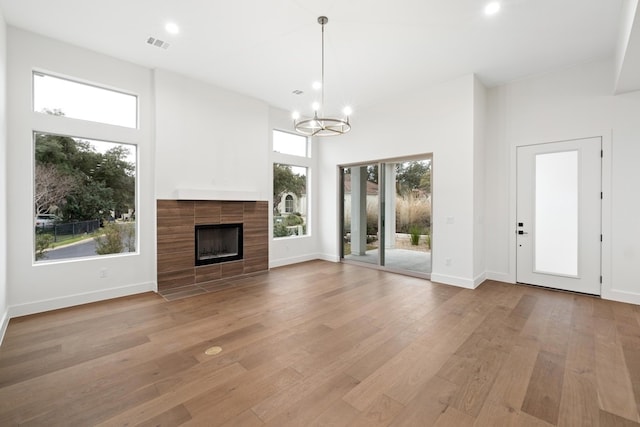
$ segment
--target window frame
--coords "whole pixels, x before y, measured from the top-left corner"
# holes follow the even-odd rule
[[[284,130],[274,128],[272,131],[272,151],[274,155],[278,155],[289,156],[296,158],[305,159],[309,159],[312,157],[311,146],[311,138],[306,136],[301,135],[296,133]],[[275,145],[275,132],[306,139],[305,140],[305,156],[300,156],[296,154],[287,153],[285,152],[275,151],[274,145]]]
[[[306,191],[305,198],[306,206],[305,229],[305,234],[280,237],[273,236],[273,231],[274,221],[272,217],[271,223],[271,238],[275,241],[286,239],[295,239],[308,238],[312,237],[313,227],[313,200],[312,183],[314,160],[312,156],[313,140],[312,138],[274,127],[271,133],[271,174],[276,164],[296,167],[306,168]],[[278,132],[297,136],[306,140],[306,148],[307,156],[304,157],[273,151],[273,142]],[[273,174],[270,180],[273,195]],[[273,209],[270,209],[270,215],[273,215]],[[271,202],[273,208],[273,200]]]
[[[43,266],[61,263],[93,261],[100,259],[140,255],[141,245],[140,233],[142,228],[141,223],[144,214],[144,207],[140,204],[141,198],[141,152],[143,148],[140,124],[142,99],[139,93],[73,76],[69,76],[40,68],[33,67],[30,71],[31,87],[30,99],[31,115],[30,127],[31,135],[31,202],[30,207],[31,211],[32,255],[32,266]],[[35,218],[34,200],[35,184],[35,133],[51,134],[81,139],[101,141],[117,144],[123,144],[135,147],[135,169],[136,167],[134,190],[136,219],[135,224],[135,251],[119,253],[53,260],[35,260],[36,242],[33,226]],[[57,78],[133,96],[136,98],[136,124],[135,128],[63,116],[57,116],[35,111],[34,106],[34,74],[43,74]]]
[[[138,94],[105,84],[100,84],[80,78],[76,78],[57,73],[34,68],[31,73],[31,108],[32,112],[42,115],[52,116],[35,109],[36,90],[35,89],[35,79],[36,75],[46,76],[80,85],[107,91],[135,98],[135,123],[134,127],[109,123],[93,120],[68,116],[54,116],[57,117],[62,117],[67,119],[80,121],[103,126],[112,126],[127,129],[131,129],[140,130],[140,97]]]

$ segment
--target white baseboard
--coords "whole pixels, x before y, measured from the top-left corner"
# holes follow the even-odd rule
[[[640,305],[640,294],[631,292],[607,289],[602,289],[601,299],[611,300],[619,302],[628,303],[638,305]]]
[[[2,343],[8,326],[9,320],[9,314],[8,309],[4,311],[0,320],[0,346]]]
[[[469,289],[475,289],[476,286],[475,279],[471,279],[453,276],[431,273],[431,282],[435,282],[464,288]]]
[[[473,286],[474,290],[476,288],[486,280],[487,280],[486,273],[482,272],[484,273],[482,273],[474,278],[473,282]]]
[[[315,260],[319,259],[319,254],[307,254],[307,255],[291,257],[286,258],[282,258],[274,260],[270,260],[269,265],[270,268],[274,268],[303,262]]]
[[[516,283],[513,279],[510,274],[506,273],[496,272],[487,271],[485,274],[487,280],[491,280],[496,281],[507,283]]]
[[[336,255],[326,254],[319,254],[317,255],[317,259],[318,259],[331,262],[340,262],[340,256]]]
[[[71,295],[45,300],[36,301],[17,305],[9,306],[8,313],[8,317],[11,318],[64,308],[84,304],[146,292],[157,292],[157,286],[155,282],[147,282],[145,283],[136,284],[90,292]]]

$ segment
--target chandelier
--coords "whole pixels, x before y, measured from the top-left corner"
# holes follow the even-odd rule
[[[343,109],[344,118],[332,117],[324,117],[324,105],[324,27],[328,20],[327,16],[320,16],[317,20],[322,29],[322,37],[321,80],[320,84],[321,94],[321,103],[314,102],[312,107],[314,111],[312,118],[302,118],[298,112],[293,112],[294,125],[296,132],[308,136],[330,136],[341,135],[350,131],[351,127],[349,120],[351,112],[350,106]]]

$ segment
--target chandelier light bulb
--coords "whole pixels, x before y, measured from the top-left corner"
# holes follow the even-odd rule
[[[344,115],[349,116],[353,113],[352,108],[349,106],[345,106],[343,110]]]
[[[298,111],[294,111],[293,113],[292,111],[292,116],[293,120],[298,120],[300,117],[300,113]]]
[[[312,109],[317,112],[320,108],[320,104],[318,102],[314,102],[312,105]]]
[[[313,81],[312,88],[315,90],[319,90],[323,87],[322,86],[321,82],[317,81],[315,81],[314,83]]]

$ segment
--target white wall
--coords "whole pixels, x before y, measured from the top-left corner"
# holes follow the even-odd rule
[[[637,164],[640,160],[640,91],[616,96],[613,103],[612,133],[611,196],[611,237],[610,241],[611,255],[611,277],[604,282],[603,297],[640,304],[640,225],[638,219],[640,215],[640,198],[639,194],[640,176],[640,168]]]
[[[261,200],[268,200],[271,189],[269,178],[269,111],[266,103],[177,74],[157,69],[155,73],[156,149],[156,195],[158,199],[176,199],[176,190],[202,190],[201,194],[224,195],[230,198],[239,192],[258,193]]]
[[[318,184],[315,166],[315,154],[304,164],[289,156],[273,153],[272,146],[272,129],[291,131],[290,113],[276,108],[271,108],[264,102],[173,73],[162,70],[155,70],[156,150],[156,198],[161,199],[174,199],[180,194],[176,191],[192,190],[204,198],[224,198],[230,200],[247,193],[256,194],[259,200],[268,200],[271,207],[273,202],[272,190],[273,162],[294,163],[310,168],[308,193],[312,206],[307,219],[310,232],[307,236],[270,240],[270,268],[317,258],[317,230],[315,223],[316,204],[314,198]],[[270,208],[269,224],[272,225],[272,212]]]
[[[624,93],[634,91],[640,89],[640,9],[638,6],[638,0],[624,0],[620,18],[619,32],[615,55],[615,85],[616,93]]]
[[[8,313],[7,292],[7,199],[6,195],[7,189],[7,162],[6,157],[7,149],[6,118],[7,114],[6,107],[6,70],[7,66],[6,55],[6,26],[3,15],[0,9],[0,342],[1,344],[9,319]]]
[[[9,313],[13,317],[108,298],[156,289],[155,256],[155,207],[153,186],[154,166],[154,150],[151,132],[153,128],[151,72],[147,69],[14,28],[8,27],[8,88],[7,213],[8,224],[7,244],[10,249],[7,255],[7,272]],[[32,134],[33,130],[104,139],[138,144],[138,203],[137,216],[139,227],[138,253],[124,256],[104,256],[81,260],[33,264],[33,191],[32,187],[33,151]],[[32,71],[35,68],[132,92],[139,95],[140,129],[128,129],[34,113],[32,109]],[[107,278],[100,278],[100,269],[107,269]]]
[[[473,99],[474,103],[473,124],[473,161],[474,172],[473,183],[474,215],[473,216],[474,225],[473,229],[474,233],[474,249],[473,253],[474,267],[473,273],[474,285],[477,286],[485,280],[486,265],[485,254],[485,227],[484,223],[485,207],[485,176],[486,172],[485,167],[485,148],[486,102],[486,95],[487,91],[484,85],[476,78],[474,78],[474,90]]]
[[[603,279],[602,296],[606,298],[640,304],[640,224],[637,220],[640,204],[638,195],[640,147],[640,91],[613,97],[614,60],[607,60],[588,64],[515,82],[488,90],[488,114],[486,148],[486,189],[487,277],[510,282],[515,282],[515,154],[516,146],[602,135],[604,148],[603,171]]]
[[[432,280],[467,287],[474,287],[474,101],[475,81],[473,75],[468,75],[434,87],[416,91],[393,101],[388,101],[365,111],[356,111],[352,117],[353,130],[348,134],[337,138],[326,138],[319,141],[319,172],[322,179],[319,198],[322,258],[332,260],[338,260],[338,182],[337,165],[404,156],[433,153],[433,228],[432,243],[433,251]]]
[[[307,219],[307,228],[308,234],[304,236],[293,236],[284,238],[270,239],[270,267],[274,267],[321,258],[318,248],[319,234],[319,225],[317,219],[318,207],[320,203],[317,196],[319,184],[318,173],[318,145],[323,141],[315,139],[311,143],[311,157],[302,161],[299,157],[273,152],[272,129],[288,132],[294,131],[290,112],[270,107],[269,119],[270,123],[269,138],[269,180],[270,186],[273,179],[273,162],[303,166],[307,167],[309,172],[308,179],[307,199],[310,204]],[[270,210],[269,220],[270,224],[270,236],[272,236],[273,214],[273,209]],[[269,194],[270,206],[273,206],[273,194]]]

